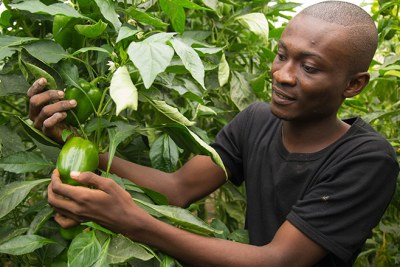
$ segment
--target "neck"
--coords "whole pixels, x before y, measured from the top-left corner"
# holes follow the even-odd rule
[[[298,122],[284,121],[282,129],[282,138],[285,148],[291,153],[312,153],[317,152],[327,147],[336,141],[345,134],[350,127],[349,125],[335,117],[335,118],[321,122],[310,122],[306,123],[302,122]]]

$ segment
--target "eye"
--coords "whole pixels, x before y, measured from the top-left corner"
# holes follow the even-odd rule
[[[286,56],[285,55],[281,53],[277,53],[277,56],[280,61],[285,61],[286,60]]]
[[[311,74],[319,72],[318,71],[318,69],[305,64],[302,64],[302,69],[303,67],[304,71]]]

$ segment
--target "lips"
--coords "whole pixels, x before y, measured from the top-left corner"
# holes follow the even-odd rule
[[[283,105],[293,103],[291,102],[295,101],[295,98],[289,95],[278,88],[274,86],[273,85],[272,95],[272,99],[275,103]]]

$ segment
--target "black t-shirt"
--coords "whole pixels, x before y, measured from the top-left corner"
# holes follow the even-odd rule
[[[352,125],[347,133],[333,144],[316,153],[289,153],[283,145],[281,137],[282,121],[273,115],[267,103],[254,103],[235,117],[230,123],[223,128],[212,145],[216,150],[231,173],[230,180],[237,185],[245,181],[247,198],[246,227],[249,232],[250,243],[256,245],[264,245],[270,242],[283,222],[287,220],[310,238],[328,250],[329,254],[315,266],[351,266],[365,241],[371,234],[371,229],[378,223],[394,192],[399,168],[394,151],[390,144],[360,118],[345,121]]]

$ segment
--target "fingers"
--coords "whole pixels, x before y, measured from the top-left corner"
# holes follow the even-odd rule
[[[41,78],[37,80],[36,80],[28,90],[27,93],[28,97],[32,97],[32,96],[37,94],[43,91],[44,89],[47,85],[47,80],[45,78]]]
[[[62,214],[58,212],[57,212],[54,217],[54,220],[63,228],[70,228],[72,227],[80,224],[80,222],[69,217],[65,216]]]
[[[120,189],[124,191],[122,188],[111,179],[103,177],[102,177],[91,172],[83,172],[81,173],[76,171],[72,171],[70,175],[72,179],[74,179],[83,184],[87,185],[92,186],[106,193],[110,194]]]

